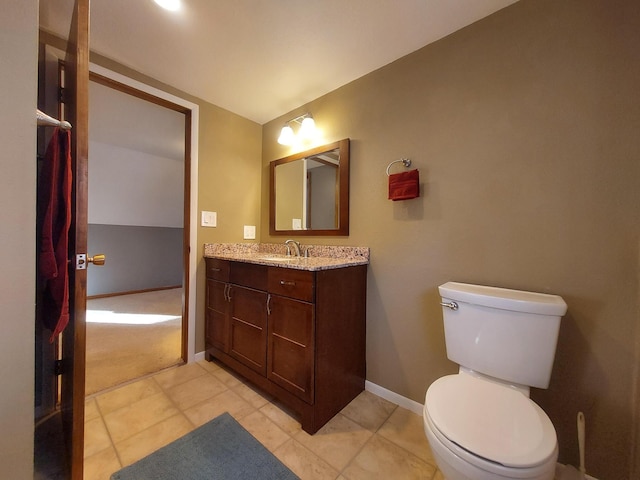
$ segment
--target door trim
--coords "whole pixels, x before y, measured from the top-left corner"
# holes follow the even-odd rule
[[[198,223],[197,219],[198,179],[198,144],[199,122],[199,106],[191,102],[98,65],[90,62],[89,67],[90,72],[169,102],[183,107],[190,112],[190,121],[189,128],[191,140],[186,146],[190,151],[190,179],[185,179],[185,187],[189,182],[190,214],[188,220],[189,230],[187,250],[188,254],[188,260],[187,269],[188,275],[185,279],[185,287],[188,297],[185,301],[185,307],[187,314],[187,344],[185,360],[189,363],[195,361],[195,342],[197,266],[197,229]]]

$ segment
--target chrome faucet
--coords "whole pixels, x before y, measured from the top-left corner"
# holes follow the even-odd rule
[[[291,250],[290,248],[292,244],[294,249],[296,257],[301,257],[301,248],[300,243],[296,241],[291,239],[289,239],[285,241],[285,245],[287,248],[287,255],[291,255]]]

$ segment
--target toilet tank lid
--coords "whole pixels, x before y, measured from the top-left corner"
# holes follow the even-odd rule
[[[512,311],[546,315],[561,316],[566,313],[567,306],[563,299],[557,295],[539,293],[495,287],[463,283],[455,282],[448,282],[439,286],[440,295],[444,298],[465,303]]]

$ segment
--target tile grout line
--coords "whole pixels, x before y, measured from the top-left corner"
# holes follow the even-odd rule
[[[372,432],[372,434],[356,453],[352,456],[348,463],[345,466],[339,473],[339,477],[341,475],[348,479],[344,472],[351,466],[354,461],[364,449],[372,440],[377,434],[376,432]]]
[[[156,375],[181,366],[186,365],[186,363],[177,363],[177,364],[164,368],[158,371],[145,374],[139,377],[134,378],[126,381],[122,383],[108,387],[103,390],[98,391],[85,396],[85,401],[96,398],[104,394],[109,393],[116,390],[138,382],[145,379],[154,377]]]
[[[390,418],[394,411],[395,412],[399,405],[395,404],[395,406],[386,417],[375,430],[372,431],[367,429],[364,425],[360,424],[357,420],[349,418],[346,414],[345,417],[352,421],[364,429],[371,432],[372,434],[356,453],[353,455],[347,464],[338,474],[344,476],[344,472],[348,469],[357,457],[372,440],[378,433],[377,433]]]
[[[438,470],[437,464],[435,462],[424,460],[414,453],[403,446],[397,443],[393,440],[382,435],[378,433],[381,428],[386,424],[393,414],[398,408],[402,408],[410,413],[414,414],[414,412],[399,405],[396,405],[396,407],[389,416],[380,426],[377,430],[375,434],[378,435],[385,440],[388,441],[405,452],[422,462],[426,463],[431,466],[435,467],[434,477]]]
[[[199,427],[185,414],[185,410],[192,408],[196,406],[204,403],[231,389],[227,385],[222,382],[226,389],[222,391],[187,408],[183,410],[173,399],[156,379],[152,377],[155,382],[157,383],[163,394],[167,397],[169,401],[187,421],[192,427],[191,431]],[[197,376],[192,379],[186,380],[189,381],[198,378],[203,377],[206,375],[213,376],[216,378],[213,374],[203,367],[199,366],[205,371],[205,374]],[[175,385],[172,385],[171,388],[185,383],[187,382],[182,382]]]
[[[104,415],[96,397],[94,400],[97,409],[101,420],[107,434],[110,442],[110,446],[113,450],[116,456],[120,468],[123,468],[123,463],[119,453],[116,447],[110,430],[108,427],[104,418]],[[86,423],[85,426],[86,429]],[[98,453],[100,452],[95,452]]]
[[[193,426],[192,431],[195,427],[193,423],[175,403],[172,398],[168,395],[166,391],[155,378],[155,374],[149,378],[159,387],[160,391],[146,398],[156,395],[162,394],[177,411],[188,423],[188,424]],[[116,443],[113,439],[111,432],[103,415],[96,398],[96,405],[98,408],[101,418],[106,429],[113,448],[120,463],[120,467],[124,469],[124,464],[116,447]],[[178,415],[171,415],[152,424],[137,432],[122,439],[121,442],[129,439],[136,435],[146,431],[153,427],[170,418],[177,416]],[[133,403],[128,403],[128,404],[113,411],[115,412],[124,408],[130,407]],[[134,403],[144,399],[139,399]]]

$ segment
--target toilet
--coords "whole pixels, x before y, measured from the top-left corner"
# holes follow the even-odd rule
[[[554,478],[558,450],[556,433],[553,424],[543,410],[529,398],[529,387],[548,388],[555,353],[561,317],[566,313],[567,305],[560,296],[454,282],[449,282],[439,287],[443,315],[447,357],[459,365],[459,373],[438,378],[427,390],[423,413],[424,429],[436,463],[447,480],[496,480],[507,479],[550,480]]]

